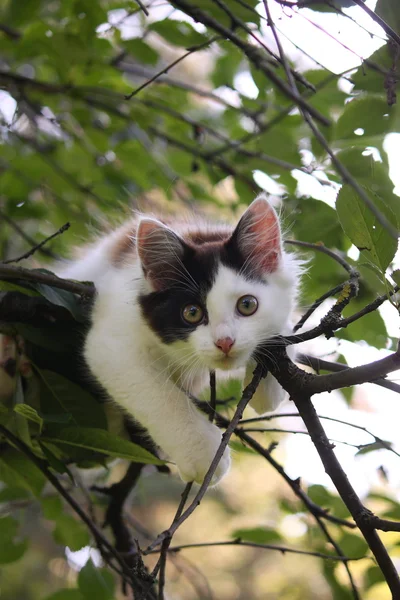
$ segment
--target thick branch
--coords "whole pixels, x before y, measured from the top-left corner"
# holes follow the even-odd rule
[[[309,355],[301,354],[296,356],[296,362],[297,362],[306,366],[311,366],[318,374],[320,370],[326,370],[332,372],[341,372],[350,368],[345,364],[329,361]],[[400,394],[400,384],[394,382],[384,378],[381,378],[368,382],[385,388]]]
[[[173,0],[171,3],[196,20],[211,28],[227,39],[229,39],[247,56],[249,60],[269,78],[286,96],[292,99],[295,104],[307,110],[320,122],[325,125],[329,125],[330,121],[305,100],[302,96],[295,92],[275,73],[268,60],[258,48],[251,44],[245,41],[231,29],[225,26],[208,14],[186,0]]]
[[[329,391],[368,382],[373,382],[396,370],[400,369],[400,354],[396,352],[382,359],[357,367],[346,369],[339,372],[325,375],[318,375],[312,380],[308,380],[306,387],[308,393],[313,394]]]
[[[31,281],[46,284],[53,287],[66,290],[82,296],[93,297],[95,293],[94,286],[89,284],[81,283],[70,280],[60,278],[54,275],[37,270],[32,270],[14,266],[7,265],[0,263],[0,280],[12,280]]]
[[[370,522],[371,514],[362,504],[335,455],[310,399],[304,396],[292,395],[293,400],[308,430],[327,473],[331,478],[341,497],[354,519],[373,553],[395,599],[400,599],[400,580],[395,567],[389,556],[385,547]]]

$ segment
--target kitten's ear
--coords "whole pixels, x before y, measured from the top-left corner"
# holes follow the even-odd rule
[[[250,205],[241,218],[231,238],[230,242],[236,245],[245,261],[249,271],[256,272],[261,274],[274,272],[278,267],[282,252],[281,233],[279,221],[278,217],[274,209],[267,200],[266,195],[262,194],[255,199]]]
[[[139,222],[136,236],[137,240],[137,250],[146,279],[150,280],[155,290],[159,291],[168,287],[168,282],[174,269],[174,264],[182,259],[184,252],[184,243],[179,236],[166,226],[156,219],[148,218],[142,218]]]

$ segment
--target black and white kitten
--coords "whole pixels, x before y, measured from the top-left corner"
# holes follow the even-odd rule
[[[196,395],[209,383],[209,370],[232,371],[242,368],[247,380],[255,367],[251,357],[257,345],[275,335],[289,332],[301,268],[298,260],[283,251],[279,221],[275,211],[262,194],[250,205],[235,228],[192,221],[165,223],[145,215],[126,224],[92,246],[83,258],[64,270],[63,277],[93,281],[98,292],[93,309],[91,326],[85,343],[84,356],[92,373],[112,398],[147,429],[151,437],[176,464],[182,479],[201,483],[221,441],[221,432],[189,399],[188,392]],[[284,399],[284,391],[269,374],[256,391],[252,404],[259,414],[274,409]],[[230,465],[230,454],[227,448],[214,476],[213,485],[226,474]]]

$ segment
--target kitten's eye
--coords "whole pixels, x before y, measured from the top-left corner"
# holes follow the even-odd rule
[[[250,295],[245,295],[240,298],[237,302],[236,308],[239,313],[243,316],[250,316],[254,314],[257,310],[258,306],[258,301],[254,296]]]
[[[182,315],[183,319],[187,322],[191,324],[198,324],[202,320],[204,316],[204,312],[202,308],[198,305],[194,304],[189,304],[183,308]]]

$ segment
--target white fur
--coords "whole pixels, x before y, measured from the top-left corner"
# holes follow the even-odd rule
[[[109,253],[117,234],[115,233],[102,240],[87,253],[86,257],[64,270],[63,277],[94,281],[98,293],[92,317],[92,326],[87,337],[84,352],[88,364],[92,372],[114,400],[148,429],[150,435],[176,464],[183,480],[201,483],[221,442],[221,431],[198,410],[187,396],[187,391],[196,394],[207,383],[209,369],[219,369],[228,372],[247,366],[246,380],[254,368],[251,357],[256,346],[271,336],[289,331],[291,314],[296,294],[299,270],[298,265],[291,256],[283,253],[277,271],[265,276],[265,283],[251,281],[227,267],[220,265],[215,281],[206,301],[209,323],[198,327],[187,340],[165,345],[150,328],[142,316],[137,295],[149,291],[149,283],[144,276],[138,256],[131,256],[121,268],[113,267],[109,259]],[[257,411],[262,412],[273,409],[282,399],[284,392],[270,374],[257,391],[253,404]],[[236,312],[236,301],[245,294],[252,294],[258,299],[259,307],[253,316],[244,317]],[[222,337],[231,337],[235,342],[229,358],[225,358],[214,343]],[[230,467],[230,454],[227,448],[215,474],[213,484],[220,480]]]

